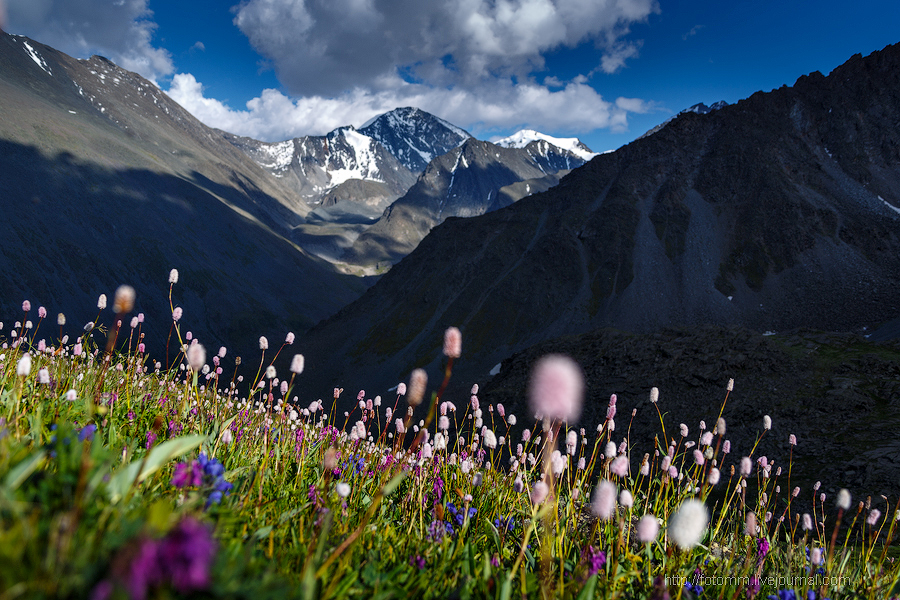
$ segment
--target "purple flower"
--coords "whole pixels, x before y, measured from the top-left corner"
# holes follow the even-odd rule
[[[128,566],[124,579],[124,583],[132,600],[143,600],[146,596],[148,587],[157,584],[161,578],[160,566],[157,559],[158,542],[154,540],[143,540]]]
[[[201,485],[202,481],[202,474],[201,469],[196,460],[190,464],[186,463],[181,463],[177,464],[170,484],[177,488],[190,487],[195,487]]]
[[[761,585],[759,578],[754,576],[750,578],[749,584],[747,589],[747,593],[748,597],[754,597],[760,591]]]
[[[770,548],[769,543],[765,538],[761,538],[757,540],[757,564],[761,564],[764,560]]]
[[[588,577],[592,576],[598,572],[606,563],[606,556],[604,551],[595,550],[593,546],[588,546],[584,554],[588,567]]]
[[[425,570],[425,559],[419,555],[415,555],[410,557],[409,564],[414,567],[418,568],[420,570]]]
[[[208,527],[192,518],[185,518],[160,543],[158,549],[158,559],[162,571],[168,575],[174,588],[182,593],[203,589],[209,585],[210,569],[215,553],[215,542]]]
[[[83,443],[86,440],[92,440],[97,428],[95,424],[89,424],[80,430],[78,434],[78,440]]]

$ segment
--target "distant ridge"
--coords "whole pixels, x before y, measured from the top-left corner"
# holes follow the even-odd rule
[[[309,332],[300,344],[311,355],[328,352],[334,366],[323,367],[321,385],[387,384],[405,376],[413,367],[428,366],[437,378],[442,330],[452,324],[463,330],[464,354],[454,374],[462,387],[484,379],[491,368],[510,354],[540,341],[608,326],[628,331],[653,332],[663,327],[714,324],[764,331],[804,327],[843,331],[875,326],[900,314],[900,130],[900,44],[864,57],[854,56],[826,77],[817,72],[799,78],[794,86],[763,93],[705,114],[684,112],[658,131],[576,169],[552,189],[473,219],[449,219],[434,228],[415,249],[361,298]]]

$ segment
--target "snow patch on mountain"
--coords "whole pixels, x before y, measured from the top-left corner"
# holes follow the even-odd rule
[[[256,161],[262,167],[276,172],[276,176],[280,176],[280,172],[285,171],[292,164],[294,153],[294,140],[288,140],[281,142],[261,145],[259,149],[259,155]]]
[[[508,137],[492,142],[496,145],[508,148],[524,148],[530,143],[536,141],[544,141],[561,149],[569,151],[583,160],[588,161],[598,155],[588,148],[577,138],[558,138],[541,133],[534,130],[525,129],[518,132]]]
[[[335,138],[340,136],[349,148],[349,152],[345,153],[342,149],[335,149],[326,159],[326,170],[329,174],[332,186],[336,186],[350,179],[357,179],[380,182],[385,182],[381,175],[375,149],[376,140],[360,133],[350,127],[338,130]],[[329,168],[332,163],[338,168]]]
[[[41,69],[47,73],[52,76],[52,73],[50,68],[44,59],[40,55],[28,42],[23,40],[23,44],[27,53],[31,58]]]

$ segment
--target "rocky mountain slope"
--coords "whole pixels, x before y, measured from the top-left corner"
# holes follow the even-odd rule
[[[417,108],[406,107],[396,109],[378,116],[370,122],[360,128],[360,132],[378,141],[410,171],[417,174],[423,172],[430,162],[435,158],[442,155],[459,146],[472,136],[467,132],[452,124]]]
[[[380,142],[348,126],[336,129],[324,136],[307,136],[276,143],[268,143],[221,132],[222,137],[245,153],[259,165],[286,185],[308,204],[335,204],[343,196],[380,211],[405,192],[415,181],[416,176],[406,167]],[[365,182],[364,192],[360,188],[360,182]]]
[[[519,440],[521,426],[533,424],[525,394],[534,362],[547,353],[569,354],[582,366],[585,378],[585,410],[579,422],[591,432],[605,419],[610,394],[617,394],[616,443],[629,436],[633,446],[632,469],[638,469],[644,452],[652,453],[654,436],[662,437],[658,413],[648,399],[651,386],[659,389],[658,407],[663,414],[668,438],[680,439],[679,423],[688,425],[688,440],[699,441],[701,419],[712,429],[723,403],[728,438],[732,443],[732,461],[748,454],[763,429],[763,415],[772,417],[772,429],[763,435],[756,456],[766,456],[785,469],[780,485],[787,490],[787,459],[793,454],[792,485],[800,485],[803,492],[799,502],[808,507],[814,482],[823,481],[822,491],[832,497],[842,486],[852,489],[855,497],[887,493],[895,487],[900,466],[900,451],[894,433],[898,425],[897,406],[900,401],[900,342],[876,343],[852,333],[829,334],[808,330],[768,336],[741,328],[701,327],[664,329],[653,334],[631,334],[609,328],[543,342],[504,359],[500,373],[479,391],[482,405],[502,403],[508,413],[517,414],[519,425],[507,439]],[[734,378],[734,388],[725,403],[727,381]],[[790,449],[789,435],[797,437],[799,445]]]
[[[449,219],[434,228],[418,247],[358,300],[312,330],[301,344],[310,356],[328,356],[328,366],[322,365],[321,386],[390,385],[405,377],[413,367],[428,366],[436,377],[443,329],[453,324],[463,330],[464,354],[456,369],[461,387],[486,379],[489,369],[510,354],[544,340],[607,326],[647,333],[663,327],[715,324],[779,331],[800,327],[847,331],[876,324],[900,315],[900,126],[900,44],[865,57],[855,56],[826,77],[818,73],[801,77],[793,86],[762,93],[707,114],[683,113],[659,131],[577,168],[554,188],[474,219]]]
[[[300,332],[363,292],[365,281],[335,273],[329,264],[308,255],[288,239],[293,226],[303,221],[310,208],[214,131],[205,127],[148,81],[103,59],[77,60],[27,38],[0,33],[0,173],[0,212],[0,313],[6,322],[18,314],[24,298],[51,311],[65,313],[73,330],[95,317],[97,297],[126,282],[137,288],[137,310],[147,313],[148,350],[160,354],[170,325],[166,282],[171,267],[182,271],[174,302],[184,308],[184,324],[207,344],[228,343],[233,350],[252,348],[260,334],[281,335],[289,329]]]
[[[434,226],[451,217],[471,217],[502,208],[531,193],[530,182],[514,187],[506,187],[526,180],[546,178],[546,184],[536,183],[536,189],[547,189],[550,183],[556,181],[559,172],[584,164],[585,152],[580,149],[572,150],[560,148],[543,139],[536,139],[520,147],[507,148],[470,138],[460,146],[432,161],[413,187],[386,210],[381,218],[361,235],[343,257],[346,261],[358,264],[395,263],[412,251]]]

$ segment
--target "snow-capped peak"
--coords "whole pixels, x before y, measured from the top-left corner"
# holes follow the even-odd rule
[[[570,152],[585,161],[588,161],[598,154],[591,151],[577,138],[557,138],[532,130],[526,129],[518,132],[508,137],[492,142],[496,145],[508,148],[523,148],[533,141],[545,141],[559,148]]]

